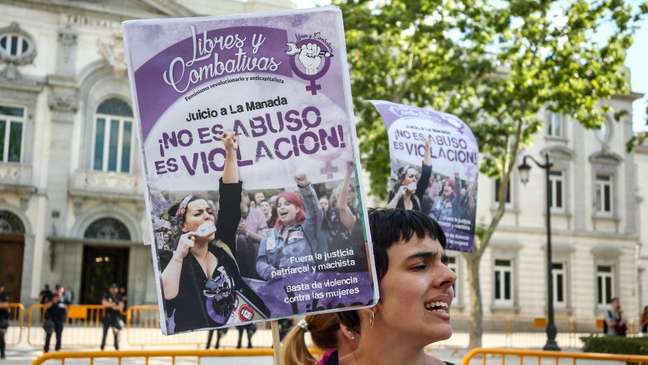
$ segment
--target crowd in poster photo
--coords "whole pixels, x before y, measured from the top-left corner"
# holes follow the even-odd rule
[[[465,219],[473,221],[476,207],[476,182],[470,182],[461,178],[458,172],[448,175],[438,171],[433,171],[433,161],[430,154],[430,141],[426,140],[423,159],[420,168],[404,163],[397,163],[396,175],[392,179],[392,187],[389,195],[388,208],[412,209],[424,212],[430,217],[438,221],[445,221],[451,217]]]
[[[214,327],[256,319],[268,318],[276,314],[275,308],[267,303],[257,292],[257,287],[286,277],[305,267],[317,268],[321,258],[344,249],[354,264],[331,270],[337,272],[367,271],[365,240],[359,220],[360,207],[356,198],[357,187],[353,163],[348,164],[344,179],[333,186],[328,183],[312,184],[305,174],[297,174],[294,178],[297,188],[256,191],[243,191],[236,163],[237,136],[227,133],[223,140],[227,152],[224,171],[217,192],[187,194],[183,196],[159,195],[152,199],[158,211],[154,225],[162,288],[167,318],[167,329],[171,333],[192,329]],[[251,312],[249,318],[240,318],[243,306]],[[325,271],[324,265],[312,271]]]

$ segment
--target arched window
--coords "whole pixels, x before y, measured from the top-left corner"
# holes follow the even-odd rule
[[[18,216],[8,211],[0,210],[0,234],[24,234],[25,230],[24,225]]]
[[[102,102],[97,109],[95,117],[94,131],[93,170],[127,173],[131,173],[132,149],[134,141],[134,137],[132,129],[132,110],[126,102],[116,98],[111,98]]]
[[[126,226],[121,222],[113,218],[102,218],[93,222],[85,231],[84,238],[89,238],[105,240],[131,240],[130,234]]]

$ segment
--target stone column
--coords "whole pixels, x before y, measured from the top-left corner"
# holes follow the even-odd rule
[[[74,298],[75,302],[79,302],[81,294],[81,285],[83,265],[83,245],[75,242],[73,243],[67,242],[65,243],[59,243],[59,245],[63,245],[63,255],[57,265],[63,265],[61,280],[61,284],[67,287],[71,287],[74,292]]]
[[[573,134],[571,139],[573,144],[573,148],[576,152],[572,162],[573,169],[572,174],[574,177],[573,181],[570,181],[570,189],[574,194],[574,206],[573,210],[574,224],[574,229],[581,232],[587,230],[586,220],[591,220],[591,216],[586,216],[589,211],[586,205],[591,203],[591,198],[585,195],[589,192],[592,197],[592,186],[588,189],[582,186],[592,179],[588,176],[586,167],[589,163],[585,151],[585,130],[581,124],[573,122]]]
[[[69,26],[59,31],[58,40],[56,74],[48,76],[47,83],[49,90],[48,104],[51,112],[49,151],[49,166],[47,170],[47,196],[48,200],[46,212],[46,236],[67,236],[66,228],[69,184],[73,168],[70,163],[73,154],[70,138],[73,134],[74,120],[79,106],[78,87],[75,77],[77,42],[77,35]],[[54,265],[59,267],[64,264],[63,257],[57,257]],[[65,271],[54,268],[54,272],[61,272]],[[61,283],[66,286],[74,283]]]
[[[76,69],[77,39],[77,34],[69,25],[59,31],[58,35],[57,64],[56,73],[61,76],[72,77],[76,74]]]
[[[129,257],[128,290],[130,305],[142,304],[146,302],[147,297],[148,283],[153,276],[153,273],[150,262],[149,246],[139,245],[130,247]]]
[[[59,236],[66,235],[65,226],[67,217],[68,195],[68,188],[72,167],[70,163],[72,156],[70,136],[73,136],[73,125],[78,103],[75,89],[55,87],[55,91],[49,96],[49,106],[52,113],[49,153],[49,166],[47,176],[48,213],[49,223],[46,227],[52,227],[47,235]]]
[[[20,300],[24,305],[28,306],[32,302],[31,298],[33,275],[32,268],[32,264],[34,255],[34,251],[35,239],[33,234],[29,234],[24,236],[23,257],[23,265],[21,283],[21,296]]]
[[[48,85],[51,89],[48,102],[52,117],[51,126],[49,156],[50,166],[47,177],[48,193],[48,214],[51,230],[46,234],[57,236],[66,234],[65,229],[67,216],[68,188],[72,167],[70,163],[72,155],[70,138],[73,134],[74,117],[77,112],[79,103],[78,86],[74,78],[76,71],[77,34],[70,26],[66,26],[58,33],[57,66],[57,74],[48,77]]]
[[[619,198],[624,200],[625,206],[624,218],[626,223],[624,231],[625,235],[637,235],[637,218],[640,212],[637,199],[639,195],[639,190],[637,185],[637,165],[635,162],[635,154],[631,153],[626,155],[624,163],[624,172],[619,171],[619,174],[624,173],[624,177],[625,183],[623,187],[620,187],[619,191],[623,192],[624,196],[620,196]],[[632,124],[631,120],[624,120],[620,123],[623,129],[623,141],[629,140],[633,134]]]

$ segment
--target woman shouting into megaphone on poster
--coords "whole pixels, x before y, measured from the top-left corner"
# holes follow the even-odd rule
[[[248,286],[242,279],[234,254],[237,228],[241,217],[241,198],[242,184],[239,180],[236,152],[238,147],[236,134],[224,132],[223,139],[226,155],[223,176],[219,184],[219,212],[215,216],[212,204],[204,198],[188,195],[170,208],[169,215],[173,217],[181,232],[174,251],[160,254],[161,279],[166,312],[169,319],[167,323],[168,333],[194,329],[216,327],[241,320],[235,311],[236,307],[245,301],[247,308],[251,307],[257,312],[253,314],[262,318],[269,316],[269,311],[263,302]]]

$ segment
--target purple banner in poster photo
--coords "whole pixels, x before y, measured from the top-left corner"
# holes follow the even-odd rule
[[[145,202],[154,242],[151,246],[163,334],[170,334],[232,326],[292,316],[370,306],[377,302],[378,295],[366,207],[360,179],[360,165],[354,123],[341,13],[334,6],[308,10],[215,17],[126,21],[123,26],[130,82],[134,101],[145,186]]]
[[[478,181],[479,171],[477,142],[470,128],[462,121],[453,115],[432,110],[383,101],[372,101],[384,121],[388,135],[391,164],[391,176],[388,206],[394,208],[417,209],[439,222],[446,234],[449,249],[461,251],[472,251],[474,239]]]

